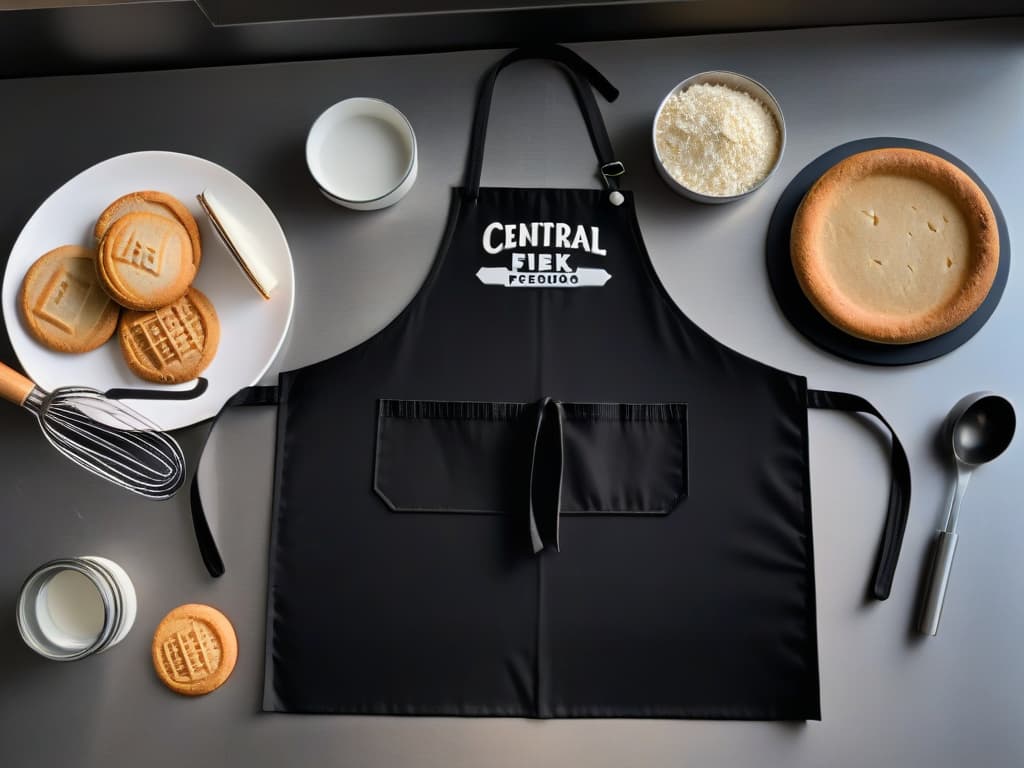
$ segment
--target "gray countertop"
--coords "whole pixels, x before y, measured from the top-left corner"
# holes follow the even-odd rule
[[[815,348],[786,323],[769,289],[763,261],[765,227],[778,194],[807,162],[838,143],[872,135],[907,136],[938,145],[963,159],[985,180],[1005,212],[1013,244],[1023,242],[1024,198],[1019,182],[1024,156],[1024,19],[792,31],[575,45],[623,91],[619,102],[601,107],[637,198],[641,226],[655,266],[676,302],[705,330],[743,353],[807,376],[814,387],[847,389],[868,397],[890,418],[908,448],[914,479],[913,509],[891,600],[869,605],[862,599],[882,523],[887,486],[887,454],[875,433],[847,415],[811,413],[811,457],[823,722],[797,724],[678,721],[557,721],[264,715],[259,713],[273,424],[271,409],[226,415],[211,440],[199,475],[223,545],[229,573],[218,581],[207,578],[194,544],[186,494],[159,505],[136,499],[72,467],[47,446],[30,416],[13,407],[0,408],[0,616],[0,764],[7,766],[439,766],[585,765],[590,766],[1015,766],[1024,764],[1024,568],[1020,554],[1024,523],[1017,494],[1024,462],[1020,439],[999,461],[978,471],[964,505],[960,545],[940,635],[924,641],[911,632],[928,547],[949,493],[951,478],[933,446],[939,421],[961,394],[993,389],[1024,405],[1024,291],[1017,254],[1003,301],[986,327],[961,349],[930,363],[886,370],[844,362]],[[298,288],[293,328],[271,372],[302,366],[353,346],[384,326],[408,302],[425,276],[442,232],[449,190],[462,173],[476,84],[497,52],[462,53],[130,74],[0,81],[0,243],[7,249],[36,206],[67,178],[105,157],[139,149],[166,149],[200,155],[232,169],[254,187],[276,212],[292,246]],[[782,104],[790,136],[781,168],[763,189],[739,204],[704,208],[676,196],[659,180],[650,160],[649,137],[653,109],[671,86],[689,74],[717,67],[743,72],[768,85]],[[306,173],[302,146],[308,125],[325,106],[353,94],[379,96],[399,106],[416,126],[421,154],[418,183],[399,206],[377,213],[350,213],[323,200]],[[101,656],[65,665],[41,660],[22,645],[13,621],[14,599],[23,577],[44,559],[77,554],[101,554],[123,565],[135,581],[141,606],[135,628],[122,644]],[[509,69],[498,83],[483,183],[510,185],[590,186],[594,160],[567,84],[554,69],[532,61]],[[156,680],[149,661],[150,633],[167,610],[182,602],[210,602],[234,620],[242,648],[236,673],[223,689],[195,701],[170,694]],[[203,428],[178,433],[194,461]],[[16,363],[7,338],[0,338],[0,360]]]

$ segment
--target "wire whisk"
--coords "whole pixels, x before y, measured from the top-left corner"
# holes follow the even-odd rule
[[[125,489],[151,499],[168,499],[183,485],[186,472],[184,456],[176,441],[135,410],[90,388],[72,386],[59,388],[49,393],[39,388],[29,379],[0,363],[0,396],[25,408],[36,415],[44,435],[55,448],[76,464]]]

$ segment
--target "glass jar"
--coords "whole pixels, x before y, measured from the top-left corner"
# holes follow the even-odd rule
[[[22,637],[27,645],[42,656],[52,660],[71,661],[104,651],[120,642],[133,626],[137,610],[136,595],[131,579],[118,564],[95,555],[53,560],[38,567],[26,580],[20,592],[17,605],[17,624]]]

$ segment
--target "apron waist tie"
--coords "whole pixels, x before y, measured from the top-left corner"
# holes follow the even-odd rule
[[[210,575],[216,577],[222,576],[226,569],[204,511],[198,481],[198,471],[203,451],[211,433],[217,422],[226,409],[238,406],[276,405],[279,400],[279,386],[273,386],[253,386],[244,388],[231,397],[210,421],[210,427],[200,447],[190,487],[190,502],[194,531],[202,559]]]
[[[890,424],[872,404],[860,396],[842,392],[808,389],[807,394],[807,405],[812,408],[831,409],[869,414],[878,419],[889,431],[892,442],[890,460],[891,481],[887,512],[871,589],[872,595],[879,600],[886,600],[890,593],[909,513],[911,493],[911,477],[909,463],[904,449],[896,433]]]
[[[548,546],[552,546],[559,551],[559,521],[561,509],[561,495],[563,472],[563,429],[564,410],[561,403],[550,398],[544,398],[537,403],[537,417],[530,466],[528,512],[532,550],[535,555]]]

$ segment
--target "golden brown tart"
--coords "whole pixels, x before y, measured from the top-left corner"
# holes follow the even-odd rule
[[[932,154],[912,149],[886,148],[855,154],[832,167],[811,187],[795,215],[791,235],[791,255],[795,274],[807,298],[829,322],[851,335],[877,342],[900,344],[921,341],[946,333],[964,322],[982,304],[994,281],[999,261],[999,235],[992,207],[978,185],[957,166]]]

